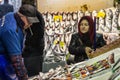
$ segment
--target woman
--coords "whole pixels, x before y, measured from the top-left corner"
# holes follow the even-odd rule
[[[95,34],[95,30],[94,23],[92,18],[88,16],[83,16],[80,20],[78,24],[78,33],[72,35],[71,42],[70,40],[69,50],[70,54],[71,54],[75,55],[75,57],[74,61],[77,62],[83,61],[87,59],[88,59],[88,58],[87,54],[91,53],[94,48],[94,51],[97,46],[97,48],[102,46],[106,44],[105,43],[103,39],[102,35],[98,34]],[[94,37],[96,36],[96,38],[95,38]],[[95,40],[95,39],[96,39],[96,43]]]

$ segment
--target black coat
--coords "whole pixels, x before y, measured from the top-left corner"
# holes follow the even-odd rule
[[[5,4],[0,5],[0,18],[2,18],[2,16],[3,16],[9,12],[13,12],[14,11],[13,6],[7,3],[3,3]]]
[[[76,55],[75,56],[75,57],[74,61],[76,62],[85,61],[83,60],[88,59],[87,55],[85,51],[86,43],[90,41],[87,40],[83,41],[82,40],[80,37],[79,33],[75,33],[77,34],[73,34],[71,40],[70,44],[68,49],[69,49],[70,54]],[[103,47],[101,46],[105,45],[105,41],[103,40],[103,36],[99,34],[96,34],[96,43],[95,44],[91,46],[86,46],[89,47],[94,48],[92,47],[96,46],[96,48]]]
[[[41,13],[37,11],[37,16],[40,22],[38,23],[33,23],[31,27],[31,29],[33,33],[33,35],[31,35],[30,29],[27,29],[26,31],[27,33],[25,42],[25,46],[23,54],[23,57],[26,57],[39,56],[43,55],[44,45],[44,29],[45,23]]]
[[[38,23],[36,23],[32,24],[31,29],[33,33],[33,35],[31,35],[30,29],[27,29],[26,31],[27,33],[25,43],[25,47],[23,51],[23,54],[22,54],[24,58],[24,62],[28,72],[28,76],[30,77],[36,75],[40,74],[38,73],[42,71],[42,66],[43,58],[42,54],[43,56],[44,44],[44,29],[45,23],[41,13],[37,11],[37,18],[38,18],[40,22]]]

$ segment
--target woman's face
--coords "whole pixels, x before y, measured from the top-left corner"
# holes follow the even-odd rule
[[[80,27],[80,31],[83,33],[87,33],[89,30],[89,24],[87,20],[82,20],[79,27]]]

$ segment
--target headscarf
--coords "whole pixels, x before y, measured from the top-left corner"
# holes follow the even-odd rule
[[[94,23],[92,17],[88,16],[83,16],[80,20],[78,24],[78,32],[80,33],[80,37],[81,36],[85,35],[80,31],[80,24],[82,20],[87,20],[89,25],[88,37],[89,37],[92,44],[94,43],[94,36],[95,28]]]

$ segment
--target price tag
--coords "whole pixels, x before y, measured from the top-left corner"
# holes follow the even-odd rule
[[[63,41],[60,41],[60,47],[63,48],[65,44]]]
[[[105,18],[105,13],[103,12],[98,12],[97,17],[98,17],[101,18],[99,17]]]

